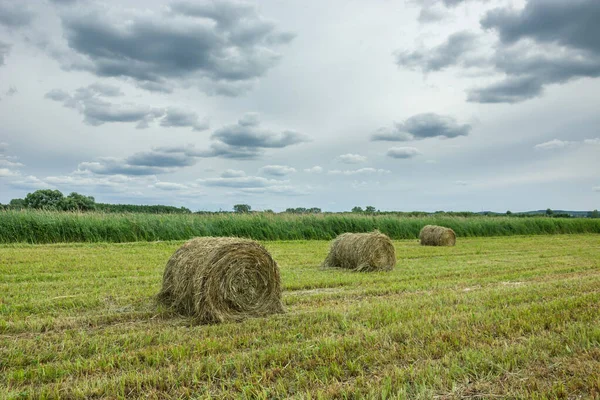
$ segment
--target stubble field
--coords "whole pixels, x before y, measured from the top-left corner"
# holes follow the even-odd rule
[[[328,249],[328,241],[264,242],[281,267],[286,314],[236,323],[200,326],[156,306],[153,297],[159,291],[165,262],[182,242],[161,242],[116,244],[0,245],[0,398],[395,398],[600,398],[600,236],[586,235],[522,236],[459,239],[456,248],[421,247],[416,240],[395,241],[398,262],[393,272],[361,273],[319,269]]]

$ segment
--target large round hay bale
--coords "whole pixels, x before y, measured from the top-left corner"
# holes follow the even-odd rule
[[[255,241],[237,238],[203,237],[193,239],[187,242],[173,254],[167,263],[163,277],[163,285],[158,297],[159,302],[183,314],[194,316],[202,323],[209,323],[229,321],[238,321],[251,317],[257,317],[284,312],[281,300],[281,287],[279,267],[265,248]]]
[[[421,231],[419,236],[421,245],[434,246],[454,246],[456,242],[456,234],[452,229],[440,226],[432,225],[426,225]]]
[[[388,236],[377,231],[370,233],[345,233],[340,235],[332,242],[329,253],[322,266],[329,267],[342,268],[357,271],[382,271],[391,270],[395,267],[396,261],[395,250],[393,244]]]

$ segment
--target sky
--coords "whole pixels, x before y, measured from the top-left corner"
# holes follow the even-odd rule
[[[516,211],[544,209],[593,210],[600,205],[600,0],[359,0],[166,1],[0,0],[0,204],[42,188],[93,195],[98,202],[184,206],[194,210],[231,210],[234,204],[247,203],[255,210],[317,207],[330,212],[371,205],[381,210]]]

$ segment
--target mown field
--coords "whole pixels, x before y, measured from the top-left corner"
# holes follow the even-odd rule
[[[600,219],[583,218],[511,217],[488,217],[484,216],[462,217],[433,216],[429,217],[408,217],[391,215],[333,214],[304,215],[259,213],[251,214],[136,214],[54,212],[44,211],[10,211],[0,211],[0,243],[55,243],[78,242],[109,242],[116,243],[165,240],[183,240],[198,236],[234,236],[262,240],[329,240],[344,232],[370,232],[377,229],[394,239],[408,239],[417,238],[422,227],[428,224],[441,225],[453,228],[458,236],[464,237],[553,234],[600,233]]]
[[[413,240],[394,241],[399,265],[389,273],[358,273],[318,269],[329,247],[326,241],[265,242],[266,246],[281,266],[286,314],[221,325],[199,326],[154,305],[153,296],[158,292],[165,262],[181,242],[116,244],[0,245],[0,398],[348,398],[466,399],[524,398],[600,398],[600,236],[590,234],[472,238],[460,238],[456,248],[425,248]]]

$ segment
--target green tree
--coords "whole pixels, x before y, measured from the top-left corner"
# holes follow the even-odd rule
[[[372,214],[376,212],[376,208],[373,206],[366,206],[365,211],[367,213],[368,213]]]
[[[548,208],[546,211],[546,215],[548,216],[552,216],[554,213],[552,209]]]
[[[59,209],[64,197],[60,191],[56,190],[46,189],[38,190],[32,193],[28,193],[24,200],[25,206],[29,208],[42,209],[54,210]]]
[[[9,204],[10,208],[15,209],[19,209],[26,208],[25,200],[23,199],[18,198],[16,199],[12,199]]]
[[[588,213],[588,217],[591,218],[600,218],[600,213],[596,208],[595,210]]]
[[[59,205],[60,209],[67,211],[90,211],[95,209],[95,201],[94,197],[82,195],[75,192],[73,192],[67,196],[68,197],[63,198]]]
[[[233,208],[234,212],[239,213],[249,213],[251,210],[251,206],[246,204],[237,204],[233,206]]]
[[[351,211],[354,213],[360,213],[364,212],[362,208],[360,206],[357,206],[353,207]]]
[[[506,210],[506,215],[509,216],[511,216],[513,214],[509,209],[507,212]]]

